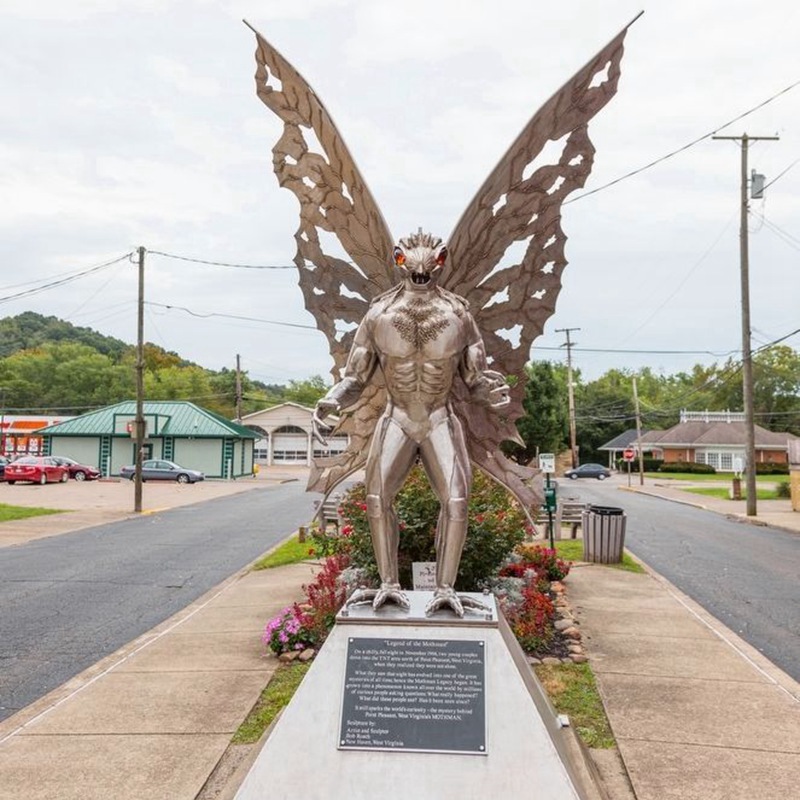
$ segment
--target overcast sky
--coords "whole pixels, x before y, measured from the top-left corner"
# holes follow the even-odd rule
[[[319,93],[342,133],[396,238],[422,227],[445,238],[485,177],[536,109],[643,8],[645,13],[628,32],[618,93],[589,127],[598,154],[586,190],[597,188],[664,156],[766,102],[764,106],[719,133],[780,136],[780,140],[752,144],[749,165],[772,181],[764,200],[752,200],[750,248],[753,347],[800,328],[800,139],[800,86],[779,94],[800,79],[800,6],[788,0],[715,0],[522,2],[518,0],[299,0],[266,2],[138,0],[0,0],[0,316],[37,310],[133,343],[136,337],[136,266],[127,260],[70,283],[17,299],[6,298],[110,261],[138,247],[212,261],[259,265],[292,265],[298,204],[273,175],[271,149],[282,127],[254,93],[254,35],[240,22],[244,16],[293,63]],[[614,367],[675,372],[740,354],[741,342],[739,263],[740,152],[736,143],[706,140],[633,177],[563,207],[568,262],[558,304],[532,357],[564,360],[562,328],[576,328],[574,362],[589,380]],[[276,326],[263,319],[312,326],[293,270],[248,270],[204,265],[151,254],[147,256],[145,338],[211,369],[234,366],[237,352],[251,377],[275,384],[328,372],[331,365],[324,336],[314,330]]]

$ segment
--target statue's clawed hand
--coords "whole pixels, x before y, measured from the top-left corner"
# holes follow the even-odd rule
[[[340,406],[336,401],[323,398],[317,402],[312,419],[312,434],[315,440],[324,447],[328,446],[327,438],[330,434],[333,427],[324,421],[329,415],[338,412]]]
[[[482,390],[483,399],[489,407],[496,409],[500,409],[509,405],[511,401],[510,396],[510,388],[506,382],[505,377],[499,372],[492,370],[485,370],[482,375],[483,379],[483,385]]]

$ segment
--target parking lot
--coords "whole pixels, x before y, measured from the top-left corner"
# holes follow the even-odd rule
[[[13,545],[119,519],[134,516],[134,483],[128,480],[104,479],[96,481],[58,483],[44,485],[0,482],[0,504],[64,510],[63,514],[42,516],[0,523],[0,547]],[[229,481],[219,480],[208,480],[192,484],[180,484],[164,481],[150,481],[143,484],[142,507],[145,514],[249,491],[268,488],[289,480],[305,483],[309,474],[306,467],[272,467],[260,469],[258,476]]]

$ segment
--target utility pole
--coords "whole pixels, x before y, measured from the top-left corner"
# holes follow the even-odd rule
[[[138,284],[136,385],[135,437],[134,512],[138,513],[142,511],[142,472],[143,450],[145,435],[145,422],[143,410],[144,400],[144,282],[145,248],[140,246],[138,250]]]
[[[5,403],[6,387],[0,387],[0,456],[6,456],[6,445],[5,422]]]
[[[568,384],[569,429],[570,433],[571,465],[574,470],[578,465],[576,434],[575,409],[572,371],[571,348],[575,343],[571,341],[570,334],[573,331],[580,331],[579,327],[572,328],[556,329],[556,332],[565,332],[567,342],[561,346],[566,346],[567,350]]]
[[[633,391],[635,407],[635,414],[637,441],[637,446],[639,469],[640,486],[644,484],[643,452],[641,438],[641,424],[640,407],[637,386],[636,375],[632,377],[633,386]]]
[[[236,420],[240,425],[242,421],[242,387],[240,361],[240,355],[236,354],[236,369],[235,398]]]
[[[746,516],[757,516],[755,443],[753,389],[749,287],[749,257],[748,214],[749,208],[747,192],[748,171],[748,142],[767,140],[778,140],[779,136],[749,136],[745,133],[740,136],[715,136],[711,138],[722,140],[730,140],[740,142],[741,151],[740,218],[740,263],[743,391],[746,437]]]

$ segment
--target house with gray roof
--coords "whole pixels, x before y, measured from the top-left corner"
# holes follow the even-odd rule
[[[144,408],[146,434],[144,442],[144,457],[174,461],[184,467],[203,471],[208,478],[233,478],[253,475],[253,444],[259,435],[246,427],[187,401],[145,401]],[[121,467],[135,463],[135,443],[133,437],[136,406],[135,401],[126,401],[41,429],[36,433],[43,438],[43,454],[68,456],[80,462],[98,466],[104,476],[117,476]]]
[[[740,470],[745,460],[746,434],[744,415],[739,412],[694,412],[682,411],[679,423],[665,431],[651,430],[642,435],[642,448],[649,450],[655,458],[663,458],[665,462],[693,462],[707,464],[722,472],[734,472]],[[756,463],[769,464],[788,464],[788,443],[798,438],[787,432],[773,432],[755,424],[755,449]]]

